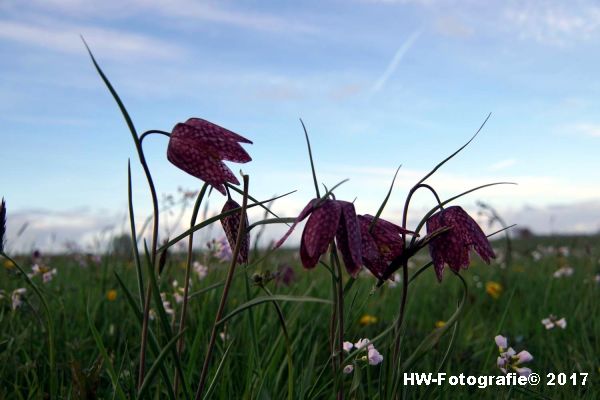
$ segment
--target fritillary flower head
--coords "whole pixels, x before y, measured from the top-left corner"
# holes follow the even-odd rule
[[[240,223],[243,223],[243,228],[245,232],[242,236],[240,249],[238,257],[238,263],[248,263],[250,236],[246,230],[249,224],[249,222],[246,214],[244,213],[243,218],[238,212],[220,219],[222,226],[229,244],[229,248],[231,249],[235,248]],[[222,213],[236,209],[241,208],[239,204],[230,198],[226,202],[222,210]]]
[[[251,158],[239,143],[253,143],[247,139],[222,127],[205,120],[197,118],[190,118],[186,122],[177,124],[172,131],[167,150],[167,159],[177,167],[211,185],[225,196],[225,183],[239,184],[238,180],[232,172],[223,162],[225,160],[240,163],[251,162]]]
[[[448,226],[450,230],[433,239],[429,245],[430,254],[432,258],[438,280],[441,282],[445,265],[448,265],[453,272],[458,272],[462,268],[467,269],[470,263],[470,250],[474,249],[484,261],[489,264],[492,258],[495,258],[495,254],[486,236],[477,223],[459,206],[453,206],[444,209],[432,215],[426,222],[428,234]]]
[[[508,347],[508,341],[506,337],[499,335],[495,337],[495,341],[499,349],[499,355],[497,359],[497,366],[505,374],[512,370],[521,376],[529,376],[532,372],[530,368],[522,367],[521,364],[526,363],[534,359],[533,357],[528,351],[524,350],[518,353],[511,347]]]
[[[371,229],[375,217],[367,214],[357,216],[359,222],[362,246],[361,248],[362,256],[362,260],[366,268],[377,278],[381,278],[390,262],[401,255],[404,247],[402,234],[411,234],[413,233],[379,217]]]
[[[358,274],[362,265],[361,241],[360,230],[354,206],[351,202],[327,199],[312,199],[302,211],[286,234],[276,243],[275,248],[280,247],[292,232],[297,224],[309,216],[301,238],[300,256],[303,266],[308,269],[314,268],[322,255],[326,252],[331,242],[335,239],[348,273],[355,278]]]

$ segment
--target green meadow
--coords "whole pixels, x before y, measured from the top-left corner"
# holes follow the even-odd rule
[[[346,357],[346,363],[355,360],[354,372],[333,377],[330,338],[332,278],[324,265],[304,271],[295,250],[284,250],[268,255],[255,249],[247,266],[240,266],[234,276],[208,376],[205,399],[336,399],[335,381],[339,378],[347,398],[365,399],[412,398],[520,398],[597,399],[600,393],[600,345],[599,260],[598,237],[552,237],[513,240],[508,259],[503,238],[492,242],[500,257],[490,265],[483,265],[475,255],[470,269],[460,272],[468,288],[459,322],[402,372],[437,373],[498,376],[496,335],[502,334],[516,351],[527,350],[534,356],[527,366],[541,377],[540,385],[481,388],[447,384],[427,386],[404,385],[401,380],[389,387],[390,380],[383,376],[389,368],[392,338],[388,328],[394,324],[401,298],[402,285],[387,284],[375,290],[376,280],[368,273],[361,274],[344,296],[344,339],[353,343],[362,338],[372,339],[385,361],[375,367],[362,360],[360,353]],[[135,398],[139,393],[136,383],[140,348],[141,308],[134,264],[129,256],[107,253],[98,258],[76,253],[41,257],[44,265],[57,271],[45,284],[40,273],[31,278],[47,302],[53,333],[50,344],[44,304],[10,262],[5,260],[0,287],[3,291],[0,306],[0,399],[49,399],[53,376],[56,398],[73,399]],[[178,363],[185,377],[179,398],[193,397],[228,268],[208,250],[194,252],[194,259],[207,267],[205,276],[193,272],[184,350],[177,364],[169,351],[182,307],[176,297],[185,275],[185,254],[169,254],[157,284],[163,297],[166,320],[160,317],[154,302],[149,327],[151,342],[147,359],[147,383],[142,396],[154,399],[168,398]],[[424,339],[449,321],[463,295],[463,284],[447,269],[443,281],[438,283],[432,268],[427,268],[409,286],[406,316],[402,329],[400,363],[409,359]],[[566,319],[566,327],[547,329],[540,321],[550,315]],[[271,279],[281,265],[290,266],[294,273],[287,285],[279,279]],[[408,265],[410,277],[429,259],[425,249]],[[32,267],[31,255],[15,256],[15,261],[28,273]],[[567,375],[566,384],[547,385],[549,373]],[[21,287],[26,288],[16,306],[13,292]],[[573,273],[555,277],[556,270],[570,267]],[[51,370],[50,345],[54,348],[55,366]],[[583,386],[583,373],[589,374]]]

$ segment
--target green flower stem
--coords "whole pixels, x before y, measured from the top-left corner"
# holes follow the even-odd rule
[[[223,314],[227,300],[228,294],[233,278],[237,264],[239,255],[241,248],[242,237],[245,233],[245,225],[240,222],[235,246],[232,256],[232,260],[228,272],[218,310],[217,311],[212,329],[207,352],[205,357],[195,398],[197,400],[201,398],[206,381],[207,373],[215,343],[218,324]],[[248,203],[248,195],[249,175],[243,175],[244,192],[242,206],[240,211],[242,216],[245,214]]]
[[[93,65],[117,104],[123,116],[132,136],[138,155],[140,163],[143,167],[144,173],[147,179],[152,199],[154,220],[150,255],[152,266],[156,265],[156,260],[159,223],[159,216],[158,203],[156,191],[139,136],[131,118],[127,110],[116,91],[100,67],[87,44],[82,36],[82,39],[92,61]],[[151,287],[149,284],[144,306],[144,316],[141,335],[140,356],[140,360],[138,379],[138,391],[144,380],[148,327]]]
[[[336,350],[337,356],[337,364],[338,372],[337,376],[339,383],[337,398],[339,400],[343,400],[344,396],[343,381],[339,379],[341,368],[342,370],[344,331],[344,300],[343,296],[344,290],[342,282],[342,275],[341,264],[337,253],[337,249],[334,243],[331,243],[331,249],[332,263],[335,271],[336,279],[335,278],[337,313],[338,335],[337,344],[338,346]]]
[[[184,288],[183,301],[179,327],[179,338],[177,344],[177,355],[180,360],[182,354],[184,342],[184,335],[181,335],[185,328],[186,315],[189,297],[189,286],[193,253],[193,233],[190,233],[188,240],[188,247],[186,263],[186,267]],[[209,185],[206,182],[199,193],[194,206],[190,224],[191,228],[195,225],[200,206]],[[174,392],[177,397],[179,387],[180,377],[177,368],[175,372]]]

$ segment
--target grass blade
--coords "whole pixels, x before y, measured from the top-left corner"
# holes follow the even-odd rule
[[[215,387],[218,378],[221,372],[226,359],[233,344],[233,342],[231,342],[225,351],[218,366],[214,376],[210,384],[204,397],[205,399],[210,398],[210,396]]]
[[[167,243],[158,248],[157,252],[160,253],[188,236],[192,233],[197,231],[215,222],[220,220],[225,217],[239,213],[242,207],[239,207],[219,214],[213,217],[207,219],[201,223],[185,231],[173,239],[168,241]],[[256,202],[247,206],[248,209],[257,206],[268,203],[272,201],[289,195],[296,191],[292,191],[282,195],[266,200],[260,202]]]
[[[255,298],[241,305],[224,317],[219,320],[217,324],[220,325],[224,323],[238,314],[248,309],[261,304],[268,302],[284,301],[297,302],[314,302],[328,304],[332,304],[331,300],[313,297],[303,296],[275,295],[271,296],[263,296]]]
[[[139,253],[136,230],[135,219],[133,203],[132,186],[131,169],[130,161],[128,159],[128,204],[130,224],[132,247],[134,259],[136,270],[138,287],[139,293],[140,305],[144,305],[144,287],[142,270],[140,258]]]
[[[369,227],[369,232],[373,232],[372,231],[377,221],[381,215],[391,195],[397,175],[402,166],[401,164],[397,169],[394,175],[393,179],[386,195],[383,201],[373,219]]]
[[[143,315],[136,303],[133,296],[122,280],[118,273],[114,272],[116,278],[125,295],[125,297],[129,305],[141,326],[143,319]],[[175,400],[176,397],[172,389],[171,381],[166,367],[162,364],[161,369],[161,374],[169,391],[168,392],[169,397],[171,400]],[[155,357],[159,354],[159,349],[158,342],[152,330],[149,330],[149,341],[150,349]],[[184,392],[186,399],[189,399],[189,392],[186,386]]]
[[[460,274],[455,274],[460,280],[463,286],[463,292],[462,297],[456,311],[454,313],[443,327],[437,328],[432,332],[419,344],[415,350],[401,366],[401,370],[405,371],[409,368],[428,351],[436,345],[439,341],[458,320],[462,314],[468,293],[468,288],[466,283]]]
[[[445,159],[439,163],[427,174],[414,186],[417,186],[422,183],[431,176],[448,161],[458,154],[461,151],[471,143],[480,132],[483,128],[490,117],[491,113],[490,112],[484,121],[476,132],[466,143]]]
[[[107,366],[107,369],[116,395],[122,400],[126,400],[126,397],[119,383],[119,380],[111,360],[105,348],[99,333],[91,319],[89,312],[89,309],[86,308],[86,313],[89,327],[92,333],[94,339],[104,361]]]
[[[138,398],[143,398],[159,368],[164,367],[163,361],[169,352],[175,348],[174,346],[179,338],[185,331],[180,332],[171,339],[160,352],[154,363],[146,375],[144,381],[141,386],[138,392]]]
[[[304,132],[308,150],[311,168],[314,184],[317,198],[320,198],[320,194],[318,185],[318,181],[316,176],[316,172],[313,159],[311,146],[306,127],[302,119],[300,119]]]

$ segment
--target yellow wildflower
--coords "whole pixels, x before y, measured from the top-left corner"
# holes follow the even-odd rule
[[[377,317],[376,317],[372,315],[366,314],[362,316],[359,321],[360,325],[366,326],[374,324],[378,321]]]
[[[435,327],[437,328],[441,328],[446,325],[446,322],[441,320],[435,322]]]
[[[486,291],[492,298],[496,300],[501,296],[503,289],[502,285],[500,283],[493,281],[490,281],[486,282]]]
[[[8,270],[12,270],[15,266],[13,262],[10,260],[5,260],[3,264],[4,268]]]
[[[117,297],[117,291],[113,289],[112,289],[108,291],[106,295],[107,300],[111,301],[115,301]]]

